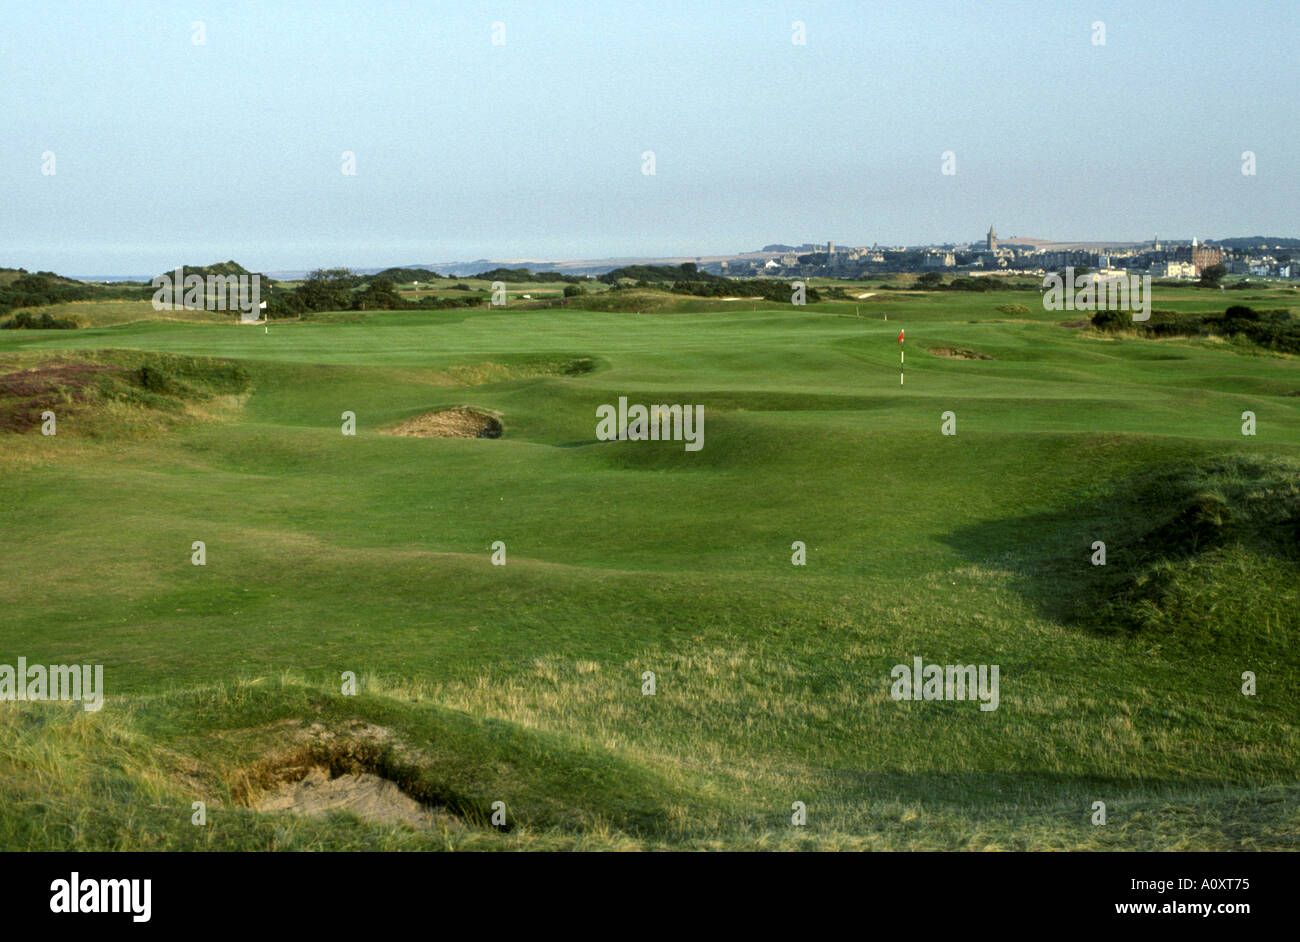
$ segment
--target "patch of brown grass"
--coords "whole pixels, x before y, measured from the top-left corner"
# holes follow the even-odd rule
[[[51,361],[31,368],[13,371],[0,376],[0,431],[24,432],[40,424],[42,411],[85,399],[83,389],[99,374],[110,372],[124,372],[122,368],[86,362]]]

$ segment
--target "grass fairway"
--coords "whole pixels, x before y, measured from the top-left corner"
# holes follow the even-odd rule
[[[380,313],[259,327],[149,320],[68,331],[0,331],[0,373],[94,356],[119,365],[235,360],[248,388],[208,390],[199,379],[137,402],[65,394],[55,436],[0,432],[0,581],[5,599],[0,664],[103,664],[106,699],[98,713],[70,704],[0,702],[0,849],[37,849],[1294,849],[1300,836],[1299,548],[1300,362],[1228,342],[1116,338],[1058,325],[1030,293],[978,294],[897,292],[794,309],[675,298],[663,313],[507,309]],[[441,817],[427,827],[256,810],[258,800],[310,765],[380,776]],[[704,405],[704,444],[596,440],[596,408],[628,402]],[[1000,666],[1000,703],[893,700],[892,666],[932,663]],[[403,419],[461,405],[500,415],[500,439],[414,438],[385,434]],[[1156,308],[1199,310],[1207,295],[1157,289]],[[932,347],[975,351],[989,360],[932,356]],[[1295,292],[1275,291],[1261,307],[1297,306]],[[906,328],[906,384],[899,387],[899,328]],[[791,827],[792,803],[806,803],[807,826]],[[193,802],[207,803],[207,826],[191,824]],[[1094,540],[1107,543],[1106,566],[1092,565]],[[192,565],[193,541],[205,543],[206,565]],[[796,540],[806,545],[806,566],[791,565]],[[343,695],[344,671],[356,673],[356,695]]]

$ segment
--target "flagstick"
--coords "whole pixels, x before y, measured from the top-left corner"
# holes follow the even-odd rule
[[[904,385],[904,349],[903,342],[900,342],[900,386]]]

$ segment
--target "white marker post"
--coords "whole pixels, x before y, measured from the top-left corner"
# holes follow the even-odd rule
[[[900,334],[898,340],[900,347],[900,386],[904,384],[904,346],[903,348],[905,330],[900,329]]]

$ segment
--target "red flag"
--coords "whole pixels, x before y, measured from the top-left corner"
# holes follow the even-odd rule
[[[899,344],[904,342],[904,332],[905,331],[901,330],[898,339]]]

